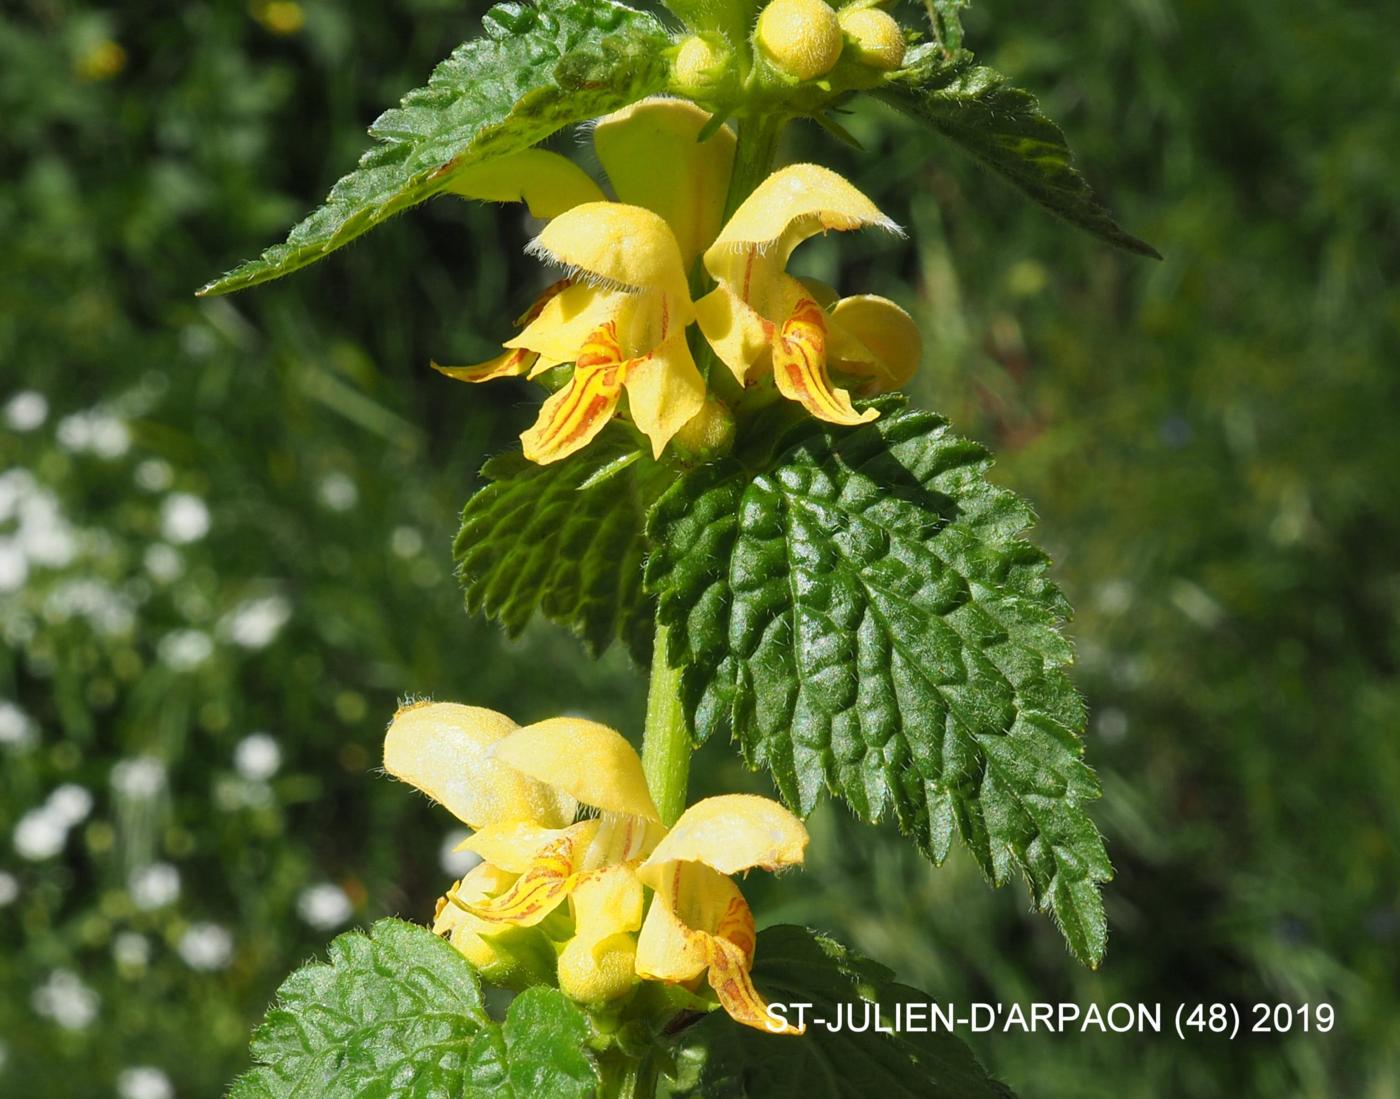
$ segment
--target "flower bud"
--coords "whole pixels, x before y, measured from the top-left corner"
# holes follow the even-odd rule
[[[588,1004],[598,1004],[621,997],[639,982],[635,971],[636,943],[634,936],[619,932],[595,944],[576,938],[565,945],[558,958],[558,980],[560,989],[573,1000]]]
[[[801,81],[811,80],[826,74],[836,63],[845,44],[836,14],[824,0],[772,0],[759,16],[755,38],[757,44],[767,58],[776,68]]]
[[[445,938],[492,984],[518,990],[536,984],[548,982],[554,968],[555,958],[552,946],[537,928],[505,928],[494,934],[480,934],[472,928],[481,926],[447,902],[441,900],[433,931]]]
[[[736,430],[734,417],[725,403],[708,396],[702,408],[683,425],[672,440],[672,445],[678,455],[688,460],[707,461],[727,453],[732,449]]]
[[[903,61],[906,49],[906,42],[902,29],[894,18],[885,12],[874,8],[862,8],[842,13],[839,18],[840,27],[856,46],[860,61],[873,68],[888,71],[899,68]]]
[[[672,91],[692,98],[703,97],[725,87],[732,78],[732,52],[720,37],[715,35],[692,35],[681,42],[672,61]]]

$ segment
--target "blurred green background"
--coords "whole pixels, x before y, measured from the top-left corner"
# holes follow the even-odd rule
[[[524,386],[461,387],[426,370],[429,357],[482,357],[544,275],[520,250],[532,228],[517,210],[437,200],[299,276],[231,298],[197,303],[192,288],[279,236],[359,155],[365,126],[473,29],[484,5],[443,0],[191,0],[181,5],[15,0],[0,18],[0,973],[0,1095],[215,1098],[245,1062],[246,1035],[282,977],[340,930],[390,912],[425,919],[450,870],[451,819],[376,772],[380,735],[398,697],[423,694],[493,706],[524,720],[575,710],[639,732],[643,681],[620,652],[592,665],[564,633],[542,624],[511,644],[462,612],[449,557],[454,520],[483,455],[505,448],[533,414]],[[1212,1037],[981,1036],[977,1052],[1023,1096],[1400,1096],[1400,187],[1400,10],[1390,3],[1115,0],[1036,6],[984,0],[966,18],[969,44],[1043,98],[1125,225],[1161,248],[1164,264],[1123,257],[1055,222],[895,116],[870,106],[849,119],[866,157],[795,128],[789,154],[838,166],[911,230],[910,239],[819,239],[801,261],[848,292],[885,291],[923,323],[929,351],[914,396],[999,452],[998,479],[1031,499],[1077,615],[1078,681],[1093,708],[1088,748],[1107,790],[1095,810],[1119,872],[1106,895],[1113,937],[1101,972],[1079,969],[1019,888],[990,892],[964,856],[934,871],[890,834],[854,828],[842,809],[818,811],[807,871],[750,891],[762,921],[799,920],[827,928],[940,1000],[1333,1003],[1333,1033]],[[698,756],[697,789],[764,787],[711,744]]]

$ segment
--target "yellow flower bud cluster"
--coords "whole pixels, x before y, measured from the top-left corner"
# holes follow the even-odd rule
[[[772,0],[759,16],[754,40],[761,53],[776,69],[801,82],[818,79],[834,69],[849,41],[858,63],[882,71],[896,70],[903,62],[906,46],[904,33],[896,20],[884,11],[868,6],[847,8],[838,14],[823,0]]]
[[[902,64],[906,48],[904,33],[895,19],[887,13],[875,8],[860,8],[842,12],[839,17],[840,27],[855,46],[860,61],[870,67],[886,71],[897,69]]]
[[[840,57],[844,44],[843,34],[836,14],[824,0],[772,0],[760,15],[754,39],[763,55],[777,68],[800,81],[816,79],[830,71]]]

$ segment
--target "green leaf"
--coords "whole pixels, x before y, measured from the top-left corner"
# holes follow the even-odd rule
[[[951,140],[1046,209],[1109,243],[1140,255],[1162,258],[1153,247],[1120,229],[1075,166],[1063,131],[1042,112],[1034,96],[1007,83],[1006,78],[990,68],[975,65],[966,54],[947,60],[935,46],[917,51],[911,62],[874,95]]]
[[[252,1054],[258,1066],[236,1081],[229,1099],[411,1099],[460,1094],[467,1079],[469,1052],[480,1035],[494,1026],[486,1016],[475,971],[455,949],[423,928],[389,918],[376,923],[368,935],[357,931],[338,936],[329,947],[330,964],[310,964],[296,971],[281,985],[275,1005],[253,1035]]]
[[[925,0],[925,4],[935,39],[947,54],[956,53],[962,48],[963,30],[961,23],[961,12],[969,6],[969,0]]]
[[[838,1015],[844,1024],[855,1006],[854,1024],[859,1028],[867,1021],[867,1005],[879,1005],[881,1030],[895,1030],[897,1005],[931,1003],[929,995],[892,981],[889,969],[853,954],[833,940],[806,928],[780,925],[759,934],[753,980],[770,1002],[785,1005],[790,1022],[797,1019],[795,1004],[807,1004],[807,1033],[800,1037],[766,1035],[737,1025],[717,1011],[682,1032],[673,1049],[679,1078],[665,1090],[672,1099],[858,1099],[1014,1099],[1012,1091],[987,1076],[963,1041],[947,1032],[933,1032],[927,1011],[913,1027],[892,1033],[875,1033],[873,1007],[868,1017],[872,1025],[862,1032],[835,1028]]]
[[[511,637],[523,630],[535,612],[575,633],[595,657],[616,638],[621,638],[640,665],[649,663],[654,603],[642,588],[645,513],[669,481],[668,471],[641,452],[627,431],[614,426],[580,452],[560,462],[539,467],[513,452],[490,460],[481,472],[493,482],[480,489],[466,504],[454,552],[469,611],[480,612],[499,622]]]
[[[595,1095],[599,1080],[591,1060],[584,1051],[592,1035],[590,1025],[580,1010],[557,989],[537,987],[524,991],[511,1002],[504,1025],[481,1033],[471,1048],[465,1099],[581,1099]]]
[[[944,419],[886,398],[881,419],[859,429],[839,429],[808,421],[787,432],[759,473],[730,458],[689,472],[660,499],[652,512],[647,586],[659,595],[659,618],[671,628],[671,662],[683,667],[682,690],[697,740],[729,728],[750,767],[767,767],[784,801],[805,815],[828,788],[868,822],[892,816],[934,862],[942,863],[957,832],[995,885],[1021,870],[1039,907],[1053,914],[1075,955],[1093,966],[1102,958],[1107,930],[1097,885],[1112,876],[1103,841],[1082,805],[1100,794],[1097,778],[1081,760],[1085,708],[1063,669],[1073,655],[1058,627],[1070,608],[1045,574],[1049,560],[1018,535],[1034,518],[1025,503],[984,479],[990,460],[984,448],[951,434]]]
[[[610,112],[662,89],[668,69],[660,51],[670,43],[664,27],[651,16],[610,0],[552,0],[546,5],[500,3],[483,15],[483,36],[460,45],[432,74],[426,87],[409,92],[398,108],[384,112],[368,131],[379,143],[363,155],[356,170],[335,185],[322,206],[292,229],[287,239],[199,290],[200,295],[221,294],[278,278],[318,260],[396,214],[444,190],[463,168],[531,146],[564,126]]]

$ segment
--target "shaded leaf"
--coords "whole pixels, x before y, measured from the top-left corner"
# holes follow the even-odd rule
[[[963,1041],[948,1032],[933,1032],[928,1011],[914,1017],[914,1025],[892,1033],[875,1032],[876,1006],[881,1030],[895,1030],[899,1005],[929,1005],[931,996],[894,982],[888,969],[862,958],[818,932],[792,925],[769,928],[758,936],[754,982],[773,1003],[783,1004],[789,1020],[797,1021],[797,1004],[807,1004],[807,1033],[799,1037],[766,1035],[735,1024],[722,1013],[713,1013],[680,1034],[673,1051],[679,1075],[664,1091],[673,1099],[881,1099],[1011,1099],[1012,1091],[988,1077]]]
[[[669,473],[639,449],[625,430],[612,427],[582,451],[558,463],[540,467],[514,452],[494,458],[482,470],[490,482],[466,503],[454,552],[469,611],[496,619],[511,637],[520,633],[536,613],[573,631],[595,657],[619,637],[640,664],[649,663],[654,602],[642,590],[645,512],[668,483]]]

